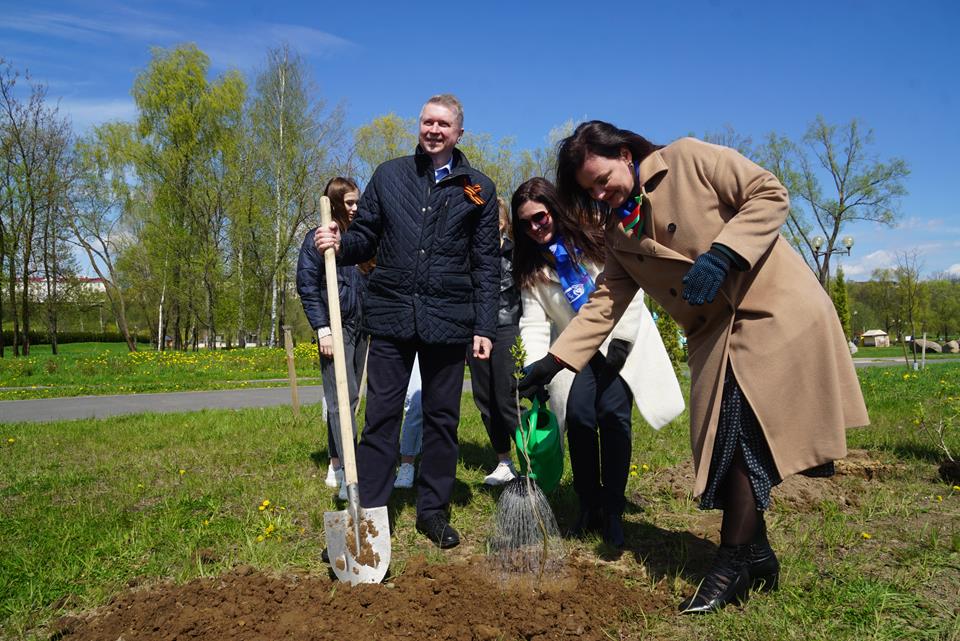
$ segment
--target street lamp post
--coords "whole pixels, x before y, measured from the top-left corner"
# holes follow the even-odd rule
[[[823,236],[817,235],[812,239],[813,255],[819,269],[819,280],[826,290],[829,279],[829,260],[828,258],[830,254],[841,254],[850,255],[854,241],[852,236],[847,236],[843,237],[842,242],[843,248],[835,247],[820,251],[826,241]],[[821,256],[823,259],[822,264],[820,260]]]

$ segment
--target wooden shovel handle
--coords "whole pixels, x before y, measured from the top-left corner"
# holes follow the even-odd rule
[[[346,485],[357,484],[357,474],[353,430],[347,378],[336,266],[335,250],[330,248],[324,251],[324,262],[330,325],[332,334],[334,367],[337,395],[337,410],[340,424],[341,444],[341,455]],[[320,202],[321,225],[326,226],[332,221],[330,199],[326,196],[321,196]]]

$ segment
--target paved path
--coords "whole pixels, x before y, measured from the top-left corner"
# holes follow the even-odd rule
[[[224,390],[96,396],[0,401],[0,423],[19,422],[23,421],[38,422],[91,418],[100,418],[119,415],[149,412],[165,413],[191,411],[206,409],[232,409],[291,405],[291,395],[289,387],[273,387]],[[298,386],[298,397],[301,405],[320,403],[322,395],[322,387],[318,385]]]
[[[269,388],[249,388],[228,390],[71,397],[6,401],[0,401],[0,423],[25,422],[38,422],[105,417],[146,412],[166,413],[215,409],[234,409],[288,405],[292,402],[289,387],[273,387]],[[855,367],[904,366],[903,357],[885,357],[881,358],[854,358]],[[299,385],[298,389],[300,404],[307,405],[321,402],[323,388],[318,385]],[[930,359],[927,366],[945,362],[960,362],[959,358]],[[464,392],[470,392],[470,379],[464,379]]]

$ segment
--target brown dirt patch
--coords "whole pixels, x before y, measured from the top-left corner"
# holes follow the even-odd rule
[[[350,641],[424,639],[467,641],[577,639],[587,641],[617,638],[617,630],[635,627],[642,614],[673,606],[667,594],[625,587],[623,580],[611,577],[585,561],[572,557],[566,577],[546,585],[540,593],[499,584],[483,557],[472,557],[463,563],[432,565],[417,557],[400,574],[387,584],[350,586],[325,577],[293,574],[273,577],[243,566],[219,577],[197,579],[182,585],[162,584],[123,593],[92,613],[62,618],[51,627],[52,639],[75,641],[118,641],[186,639],[199,641],[281,639]]]
[[[850,450],[846,458],[836,462],[836,475],[828,478],[809,478],[798,474],[788,478],[772,490],[773,507],[786,505],[797,511],[805,512],[813,510],[826,500],[850,507],[858,507],[868,484],[893,478],[900,474],[902,466],[884,463],[875,459],[866,450]],[[657,472],[657,484],[661,490],[678,498],[690,496],[694,483],[692,464],[689,460],[682,464]]]

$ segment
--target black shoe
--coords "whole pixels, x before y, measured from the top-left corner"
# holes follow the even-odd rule
[[[749,552],[747,568],[749,575],[751,589],[766,592],[778,589],[780,564],[767,539],[765,524],[762,520],[755,539],[749,544]]]
[[[581,538],[590,533],[601,533],[604,529],[604,525],[602,512],[599,508],[589,507],[582,507],[578,517],[568,532],[568,535],[573,538]]]
[[[723,608],[729,603],[740,603],[746,599],[750,585],[750,576],[747,569],[749,550],[749,544],[735,546],[721,545],[713,566],[701,583],[694,595],[680,604],[681,614],[704,614],[714,612]]]
[[[329,564],[330,562],[328,550],[326,547],[322,549],[321,554],[321,558],[323,562]]]
[[[445,549],[456,547],[460,542],[459,534],[454,527],[450,525],[445,515],[441,511],[421,519],[417,519],[416,526],[417,531],[425,535],[439,547]]]
[[[622,515],[618,513],[607,513],[604,517],[602,536],[604,542],[616,548],[623,548],[625,544],[623,528]]]

